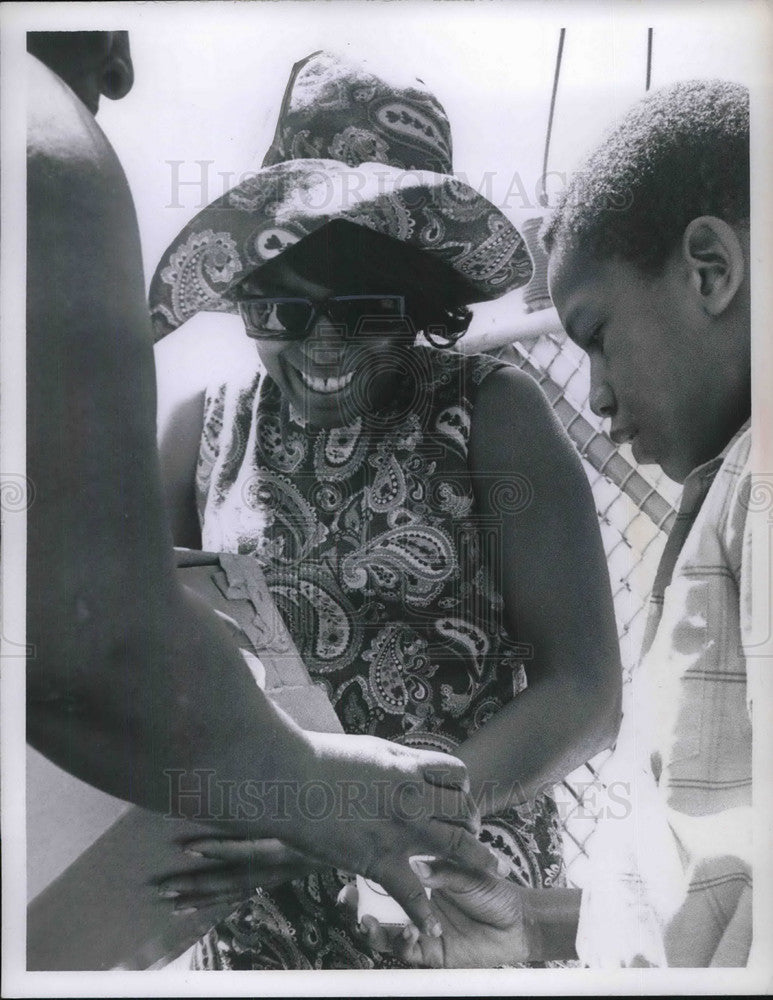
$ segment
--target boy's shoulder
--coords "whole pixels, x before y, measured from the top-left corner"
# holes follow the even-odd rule
[[[748,514],[754,510],[756,501],[752,468],[752,430],[749,422],[735,437],[726,452],[718,474],[725,481],[720,484],[720,488],[727,498],[722,513],[722,524],[726,550],[737,551],[740,541],[747,531]],[[740,551],[735,559],[739,573],[743,556]]]
[[[752,428],[749,420],[739,431],[732,440],[725,454],[722,466],[738,470],[739,475],[750,471],[751,457]]]
[[[748,515],[753,506],[751,460],[751,427],[747,424],[734,436],[721,457],[699,471],[712,477],[710,486],[678,561],[678,569],[691,572],[729,572],[738,584],[744,559],[743,541],[747,528]]]

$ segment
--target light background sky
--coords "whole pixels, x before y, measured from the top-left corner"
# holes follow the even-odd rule
[[[549,169],[567,173],[616,116],[645,91],[647,27],[654,27],[652,87],[691,77],[722,76],[755,86],[759,32],[750,16],[729,16],[729,10],[749,11],[746,3],[585,3],[458,2],[351,0],[324,2],[280,2],[216,3],[132,6],[131,40],[136,78],[134,90],[120,103],[103,100],[99,120],[123,162],[137,205],[148,278],[164,249],[201,204],[224,193],[223,172],[237,177],[258,167],[274,133],[279,104],[293,63],[318,48],[330,48],[399,66],[407,75],[419,75],[447,108],[452,127],[455,167],[479,189],[489,171],[493,200],[515,220],[535,210],[559,30],[567,27]],[[175,169],[180,180],[199,182],[172,190]]]

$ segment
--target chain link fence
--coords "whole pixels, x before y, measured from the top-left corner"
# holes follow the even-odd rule
[[[562,423],[578,449],[593,492],[611,581],[625,683],[629,682],[636,663],[646,618],[647,602],[658,563],[677,506],[681,488],[653,467],[637,467],[627,446],[617,447],[602,430],[602,421],[593,414],[588,404],[589,368],[585,354],[564,335],[550,334],[516,343],[495,353],[526,371],[539,382]],[[568,884],[582,887],[585,883],[588,841],[594,830],[605,798],[597,775],[599,767],[609,750],[574,772],[555,791],[562,818]]]

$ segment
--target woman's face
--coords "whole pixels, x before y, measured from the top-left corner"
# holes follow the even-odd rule
[[[399,350],[414,341],[412,336],[389,331],[382,334],[371,325],[368,333],[359,338],[332,323],[324,314],[319,314],[305,340],[255,340],[262,363],[286,399],[303,418],[313,425],[326,428],[346,425],[381,408],[388,402],[400,375]],[[245,280],[240,287],[240,296],[303,297],[320,303],[332,296],[372,294],[383,295],[399,295],[401,290],[392,288],[364,288],[362,282],[353,282],[351,287],[326,287],[305,277],[288,263],[278,258]]]

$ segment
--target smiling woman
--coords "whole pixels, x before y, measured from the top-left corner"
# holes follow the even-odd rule
[[[453,753],[466,763],[473,796],[484,818],[481,839],[498,852],[511,879],[528,886],[549,886],[562,881],[559,824],[550,786],[611,742],[618,720],[620,669],[606,569],[588,484],[577,456],[535,383],[499,361],[418,344],[419,331],[448,346],[465,330],[468,303],[492,299],[526,283],[532,270],[521,236],[496,207],[452,175],[450,129],[442,107],[420,83],[404,88],[333,56],[318,54],[295,66],[265,168],[199,214],[165,253],[150,287],[154,321],[161,337],[201,310],[240,311],[258,354],[227,381],[214,377],[198,403],[188,409],[182,439],[194,447],[177,449],[168,493],[177,511],[195,494],[203,548],[254,555],[313,680],[326,692],[347,734],[375,734],[407,746]],[[224,891],[247,901],[197,948],[194,963],[203,968],[363,968],[392,963],[352,935],[334,904],[349,875],[294,856],[267,867],[265,843],[237,854],[222,849],[223,877],[166,886],[195,904]]]
[[[411,370],[405,352],[413,344],[418,330],[446,331],[451,311],[431,303],[455,292],[453,272],[446,265],[434,263],[426,254],[416,254],[410,274],[406,274],[406,248],[398,241],[343,220],[334,220],[293,246],[243,280],[229,296],[237,302],[248,334],[255,341],[263,366],[294,410],[316,427],[340,426],[359,419],[374,420],[394,397],[399,378]],[[469,314],[456,310],[464,324]],[[446,335],[446,344],[461,333]]]

